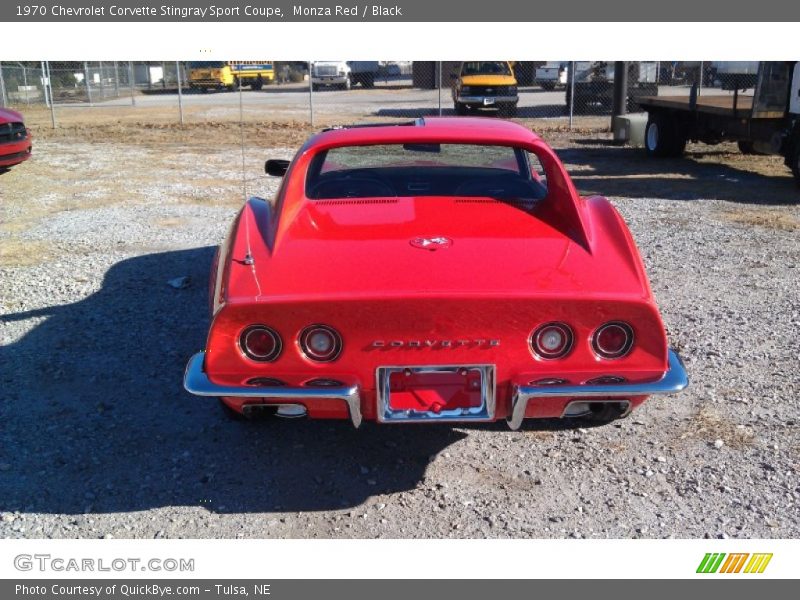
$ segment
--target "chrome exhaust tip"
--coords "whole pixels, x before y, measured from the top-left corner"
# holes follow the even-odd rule
[[[626,400],[576,400],[569,403],[565,408],[561,418],[580,418],[590,416],[594,413],[599,412],[605,407],[610,407],[614,409],[615,413],[615,418],[622,418],[628,415],[632,408],[630,401]]]
[[[582,417],[590,414],[591,408],[588,402],[574,401],[567,405],[562,415],[562,418],[567,418]]]
[[[305,406],[300,404],[282,404],[277,406],[275,416],[288,419],[296,419],[305,417],[307,414],[307,410]]]

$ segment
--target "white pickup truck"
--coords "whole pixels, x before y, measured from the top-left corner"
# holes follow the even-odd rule
[[[337,87],[348,91],[353,85],[360,84],[366,88],[373,88],[379,67],[378,61],[316,61],[312,63],[311,78],[312,88],[317,91],[322,87]]]
[[[542,66],[537,68],[535,72],[535,83],[545,90],[552,90],[558,87],[566,86],[568,79],[569,62],[549,61]]]

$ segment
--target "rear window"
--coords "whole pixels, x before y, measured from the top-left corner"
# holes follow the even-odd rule
[[[411,143],[398,144],[338,147],[318,154],[310,166],[306,183],[306,195],[312,199],[357,198],[411,196],[482,196],[538,200],[546,197],[546,178],[537,157],[522,149],[507,146],[463,144]]]

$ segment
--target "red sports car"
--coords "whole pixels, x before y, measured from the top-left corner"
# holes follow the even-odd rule
[[[580,198],[558,157],[540,138],[520,125],[492,118],[426,118],[407,123],[332,128],[310,138],[291,161],[267,160],[266,172],[284,178],[274,203],[256,198],[249,200],[235,220],[214,261],[211,279],[212,322],[205,349],[190,359],[183,383],[191,394],[220,397],[227,408],[250,417],[261,413],[351,420],[356,427],[365,418],[383,423],[478,422],[504,419],[516,430],[525,418],[577,417],[605,421],[624,416],[651,395],[678,392],[689,383],[682,362],[670,348],[635,242],[619,214],[605,197]]]
[[[0,107],[0,169],[18,164],[28,159],[31,155],[31,136],[24,124],[22,115],[10,109]]]

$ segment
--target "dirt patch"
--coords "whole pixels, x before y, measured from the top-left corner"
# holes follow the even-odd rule
[[[720,218],[731,222],[773,229],[788,231],[794,231],[800,229],[800,220],[795,216],[786,212],[764,211],[741,209],[737,211],[725,211],[719,213]]]
[[[721,439],[725,446],[737,449],[742,449],[755,445],[755,435],[747,429],[739,426],[719,415],[709,408],[703,406],[689,422],[689,429],[680,436],[681,440],[692,438],[705,441],[711,444]]]
[[[38,241],[22,240],[15,237],[11,237],[0,240],[0,267],[26,267],[38,265],[48,259],[49,255],[49,247],[46,243]]]
[[[97,123],[78,123],[63,125],[55,129],[40,129],[36,131],[37,137],[47,140],[64,140],[77,139],[94,143],[128,143],[149,146],[169,144],[184,146],[205,147],[215,152],[223,145],[239,145],[243,135],[247,147],[299,146],[315,130],[306,124],[291,121],[263,123],[249,122],[242,124],[226,122],[205,122],[181,124],[175,123],[141,122],[127,122],[105,123],[101,121]]]

